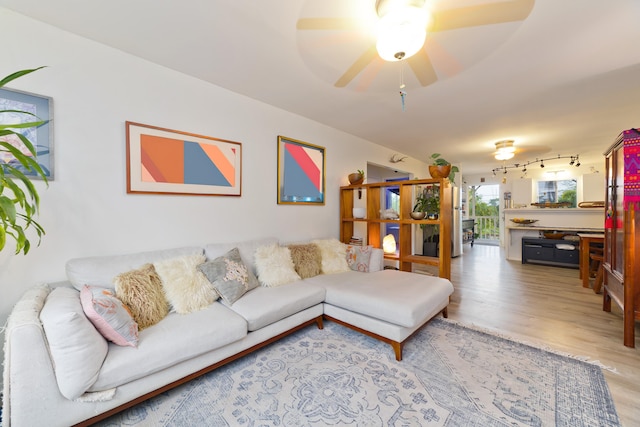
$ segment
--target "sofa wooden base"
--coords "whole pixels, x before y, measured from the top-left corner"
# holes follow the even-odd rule
[[[281,339],[286,336],[315,323],[320,330],[324,328],[322,316],[318,316],[297,326],[270,338],[245,350],[240,352],[187,376],[173,382],[151,392],[145,394],[133,400],[75,425],[74,427],[89,426],[145,401],[160,394],[192,380],[249,354],[273,343]]]
[[[404,343],[414,335],[420,328],[418,329],[412,334],[403,341],[401,342],[396,341],[375,333],[361,328],[340,320],[325,314],[323,315],[324,319],[334,322],[371,337],[391,345],[394,351],[395,355],[397,361],[402,361],[402,355]],[[448,318],[447,306],[441,312],[444,318]],[[429,322],[427,321],[421,326],[423,326]]]

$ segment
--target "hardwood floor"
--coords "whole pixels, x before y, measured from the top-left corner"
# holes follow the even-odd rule
[[[502,248],[475,244],[473,248],[465,244],[463,256],[452,259],[452,279],[455,289],[448,310],[449,318],[465,323],[487,328],[530,343],[545,345],[553,349],[598,361],[618,372],[604,371],[622,426],[640,426],[640,322],[636,322],[636,349],[628,348],[623,345],[622,311],[614,304],[610,313],[602,312],[602,294],[595,294],[592,289],[583,288],[576,269],[528,264],[506,260]]]

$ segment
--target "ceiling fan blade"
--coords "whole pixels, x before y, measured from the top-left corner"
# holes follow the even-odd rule
[[[438,78],[429,57],[424,48],[407,60],[409,64],[421,85],[422,86],[427,86],[437,81]]]
[[[350,83],[363,69],[378,57],[376,46],[373,45],[363,53],[351,66],[336,82],[334,85],[336,87],[344,87]]]
[[[356,20],[349,18],[302,18],[297,21],[297,30],[356,30],[360,28]]]
[[[432,14],[433,24],[428,31],[444,31],[462,28],[494,24],[523,20],[528,17],[534,5],[535,0],[512,0],[510,1],[503,1],[481,5],[435,11]]]

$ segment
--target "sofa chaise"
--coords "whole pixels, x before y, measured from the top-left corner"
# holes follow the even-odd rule
[[[324,260],[349,257],[346,246],[334,239],[314,242],[320,247],[320,273],[286,283],[276,283],[282,278],[271,273],[280,270],[280,263],[296,267],[294,260],[257,259],[258,253],[270,255],[288,246],[279,244],[275,237],[257,240],[146,252],[134,254],[73,259],[67,263],[67,282],[37,286],[27,291],[14,308],[9,318],[5,335],[3,413],[3,426],[64,425],[89,425],[252,352],[306,326],[315,324],[322,330],[324,319],[329,319],[391,344],[397,360],[402,360],[402,344],[418,329],[440,312],[445,316],[453,286],[447,279],[383,268],[383,255],[381,249],[369,248],[369,256],[353,260],[358,268],[341,268],[335,273]],[[139,331],[136,346],[118,345],[105,339],[83,312],[84,297],[89,285],[112,290],[115,276],[148,263],[156,265],[183,257],[198,256],[215,263],[235,250],[248,270],[256,274],[262,285],[245,292],[232,303],[222,298],[188,314],[172,311],[155,324]],[[327,248],[336,250],[336,254],[327,255]]]

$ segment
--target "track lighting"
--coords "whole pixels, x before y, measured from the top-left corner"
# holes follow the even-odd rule
[[[570,160],[569,165],[580,167],[579,154],[569,156],[564,156],[558,155],[557,157],[553,157],[540,159],[536,159],[533,161],[528,161],[522,164],[520,163],[516,163],[510,166],[504,165],[500,167],[496,168],[492,170],[494,178],[497,171],[502,171],[505,175],[508,169],[513,168],[520,168],[522,165],[522,172],[525,173],[527,172],[527,166],[532,165],[530,164],[540,163],[540,169],[545,167],[544,161],[549,161],[569,158]]]

